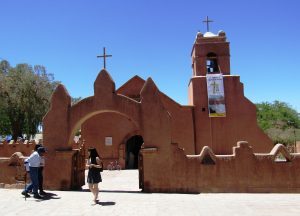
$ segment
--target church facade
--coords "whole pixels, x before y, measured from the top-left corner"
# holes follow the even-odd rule
[[[269,137],[258,127],[256,117],[256,107],[244,96],[243,87],[239,76],[230,74],[230,48],[225,32],[221,31],[216,35],[210,32],[197,34],[191,53],[193,73],[188,86],[189,105],[181,105],[160,91],[151,78],[144,80],[136,75],[116,90],[114,80],[104,68],[99,74],[94,83],[94,96],[86,98],[71,107],[71,97],[63,85],[59,85],[52,96],[50,109],[43,121],[44,144],[48,150],[48,163],[45,169],[45,183],[49,189],[70,189],[78,187],[84,184],[84,157],[87,147],[95,147],[103,160],[105,167],[112,162],[120,164],[123,169],[139,169],[140,187],[146,192],[285,192],[300,191],[300,178],[294,174],[300,169],[300,154],[290,154],[282,144],[274,147]],[[74,149],[74,134],[81,130],[81,145]],[[285,163],[275,162],[279,153],[285,157]],[[281,183],[288,182],[288,186]]]
[[[208,36],[199,33],[192,50],[192,61],[193,73],[189,85],[189,105],[182,106],[163,93],[159,91],[158,95],[164,107],[170,115],[171,121],[171,135],[172,143],[177,143],[179,147],[184,149],[186,155],[192,155],[199,154],[204,146],[208,146],[217,154],[232,154],[232,146],[241,140],[246,140],[252,143],[252,147],[255,152],[261,152],[265,153],[270,151],[273,145],[271,141],[261,130],[257,125],[256,120],[256,108],[243,94],[243,85],[239,80],[239,76],[230,75],[230,61],[229,44],[226,40],[225,33],[220,32],[219,35],[208,34]],[[81,126],[82,137],[85,141],[86,147],[96,147],[106,162],[118,160],[123,168],[137,168],[137,161],[139,149],[143,143],[143,130],[133,122],[131,116],[125,116],[115,112],[100,113],[86,120]],[[224,89],[226,113],[225,117],[210,117],[209,108],[209,102],[207,90],[207,74],[212,75],[222,75],[225,87]],[[112,90],[118,95],[122,95],[136,102],[141,103],[141,91],[144,86],[146,81],[136,75],[117,90]],[[216,64],[215,68],[208,64]],[[84,101],[74,106],[80,106]]]

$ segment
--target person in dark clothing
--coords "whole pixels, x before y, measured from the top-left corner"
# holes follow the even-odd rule
[[[39,167],[38,170],[38,185],[39,195],[44,195],[48,194],[43,190],[43,171],[45,164],[45,159],[44,155],[42,156],[41,157],[40,162],[41,162]],[[37,151],[39,147],[43,147],[42,146],[41,144],[36,144],[34,150],[35,151]],[[32,191],[29,191],[29,193],[32,193]]]
[[[45,148],[41,147],[40,147],[30,155],[28,159],[26,159],[26,163],[30,164],[29,165],[29,172],[31,180],[31,183],[27,186],[26,187],[24,191],[22,191],[22,195],[27,196],[25,197],[30,197],[30,195],[28,195],[28,192],[32,190],[34,195],[34,198],[40,199],[42,198],[38,193],[39,182],[38,177],[38,170],[40,166],[41,161],[41,157],[43,156],[45,152]]]
[[[102,163],[96,149],[94,148],[89,148],[88,150],[89,156],[87,160],[86,167],[88,170],[87,182],[89,186],[90,191],[93,193],[94,197],[93,201],[96,204],[98,200],[99,189],[98,184],[100,182],[102,182],[101,174],[100,173],[100,169],[103,169],[102,164]]]
[[[46,195],[46,193],[43,188],[43,171],[45,164],[45,160],[44,156],[41,156],[41,162],[38,173],[39,185],[39,194],[42,195]]]
[[[40,167],[38,169],[38,176],[39,186],[38,184],[39,195],[46,195],[46,193],[43,189],[43,171],[45,163],[45,159],[44,156],[45,155],[41,156],[41,160]],[[38,148],[43,146],[39,143],[35,145],[34,151],[37,151]]]

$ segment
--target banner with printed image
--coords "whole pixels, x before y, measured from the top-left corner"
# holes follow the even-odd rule
[[[206,79],[207,77],[207,85],[208,103],[209,117],[226,117],[226,113],[225,100],[224,91],[223,78],[222,74],[207,74]]]

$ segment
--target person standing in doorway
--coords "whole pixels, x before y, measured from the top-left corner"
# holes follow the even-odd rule
[[[95,205],[98,201],[98,197],[99,191],[98,183],[101,182],[102,182],[100,171],[103,170],[103,166],[98,153],[97,154],[97,150],[94,148],[89,148],[88,150],[89,156],[87,160],[86,167],[88,168],[88,172],[87,181],[90,191],[93,193],[94,197],[93,201],[94,201]]]

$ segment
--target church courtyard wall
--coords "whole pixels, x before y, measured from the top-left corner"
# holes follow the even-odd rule
[[[0,157],[9,157],[15,153],[16,152],[20,152],[24,155],[30,155],[32,151],[33,151],[36,144],[34,140],[30,141],[26,140],[24,142],[20,140],[21,141],[15,141],[11,140],[10,142],[4,141],[0,141]]]
[[[300,172],[300,154],[290,154],[283,145],[277,144],[270,153],[260,154],[254,153],[252,148],[246,141],[240,141],[233,149],[233,154],[229,155],[215,155],[209,147],[204,147],[199,155],[185,155],[183,150],[179,148],[176,144],[172,145],[170,158],[171,166],[160,166],[158,170],[155,165],[162,163],[161,159],[165,157],[158,151],[154,151],[144,150],[145,187],[145,192],[170,192],[191,193],[212,192],[221,193],[226,192],[249,193],[264,193],[268,192],[281,193],[289,193],[300,192],[300,176],[296,174]],[[279,153],[285,155],[284,159],[276,159]]]

